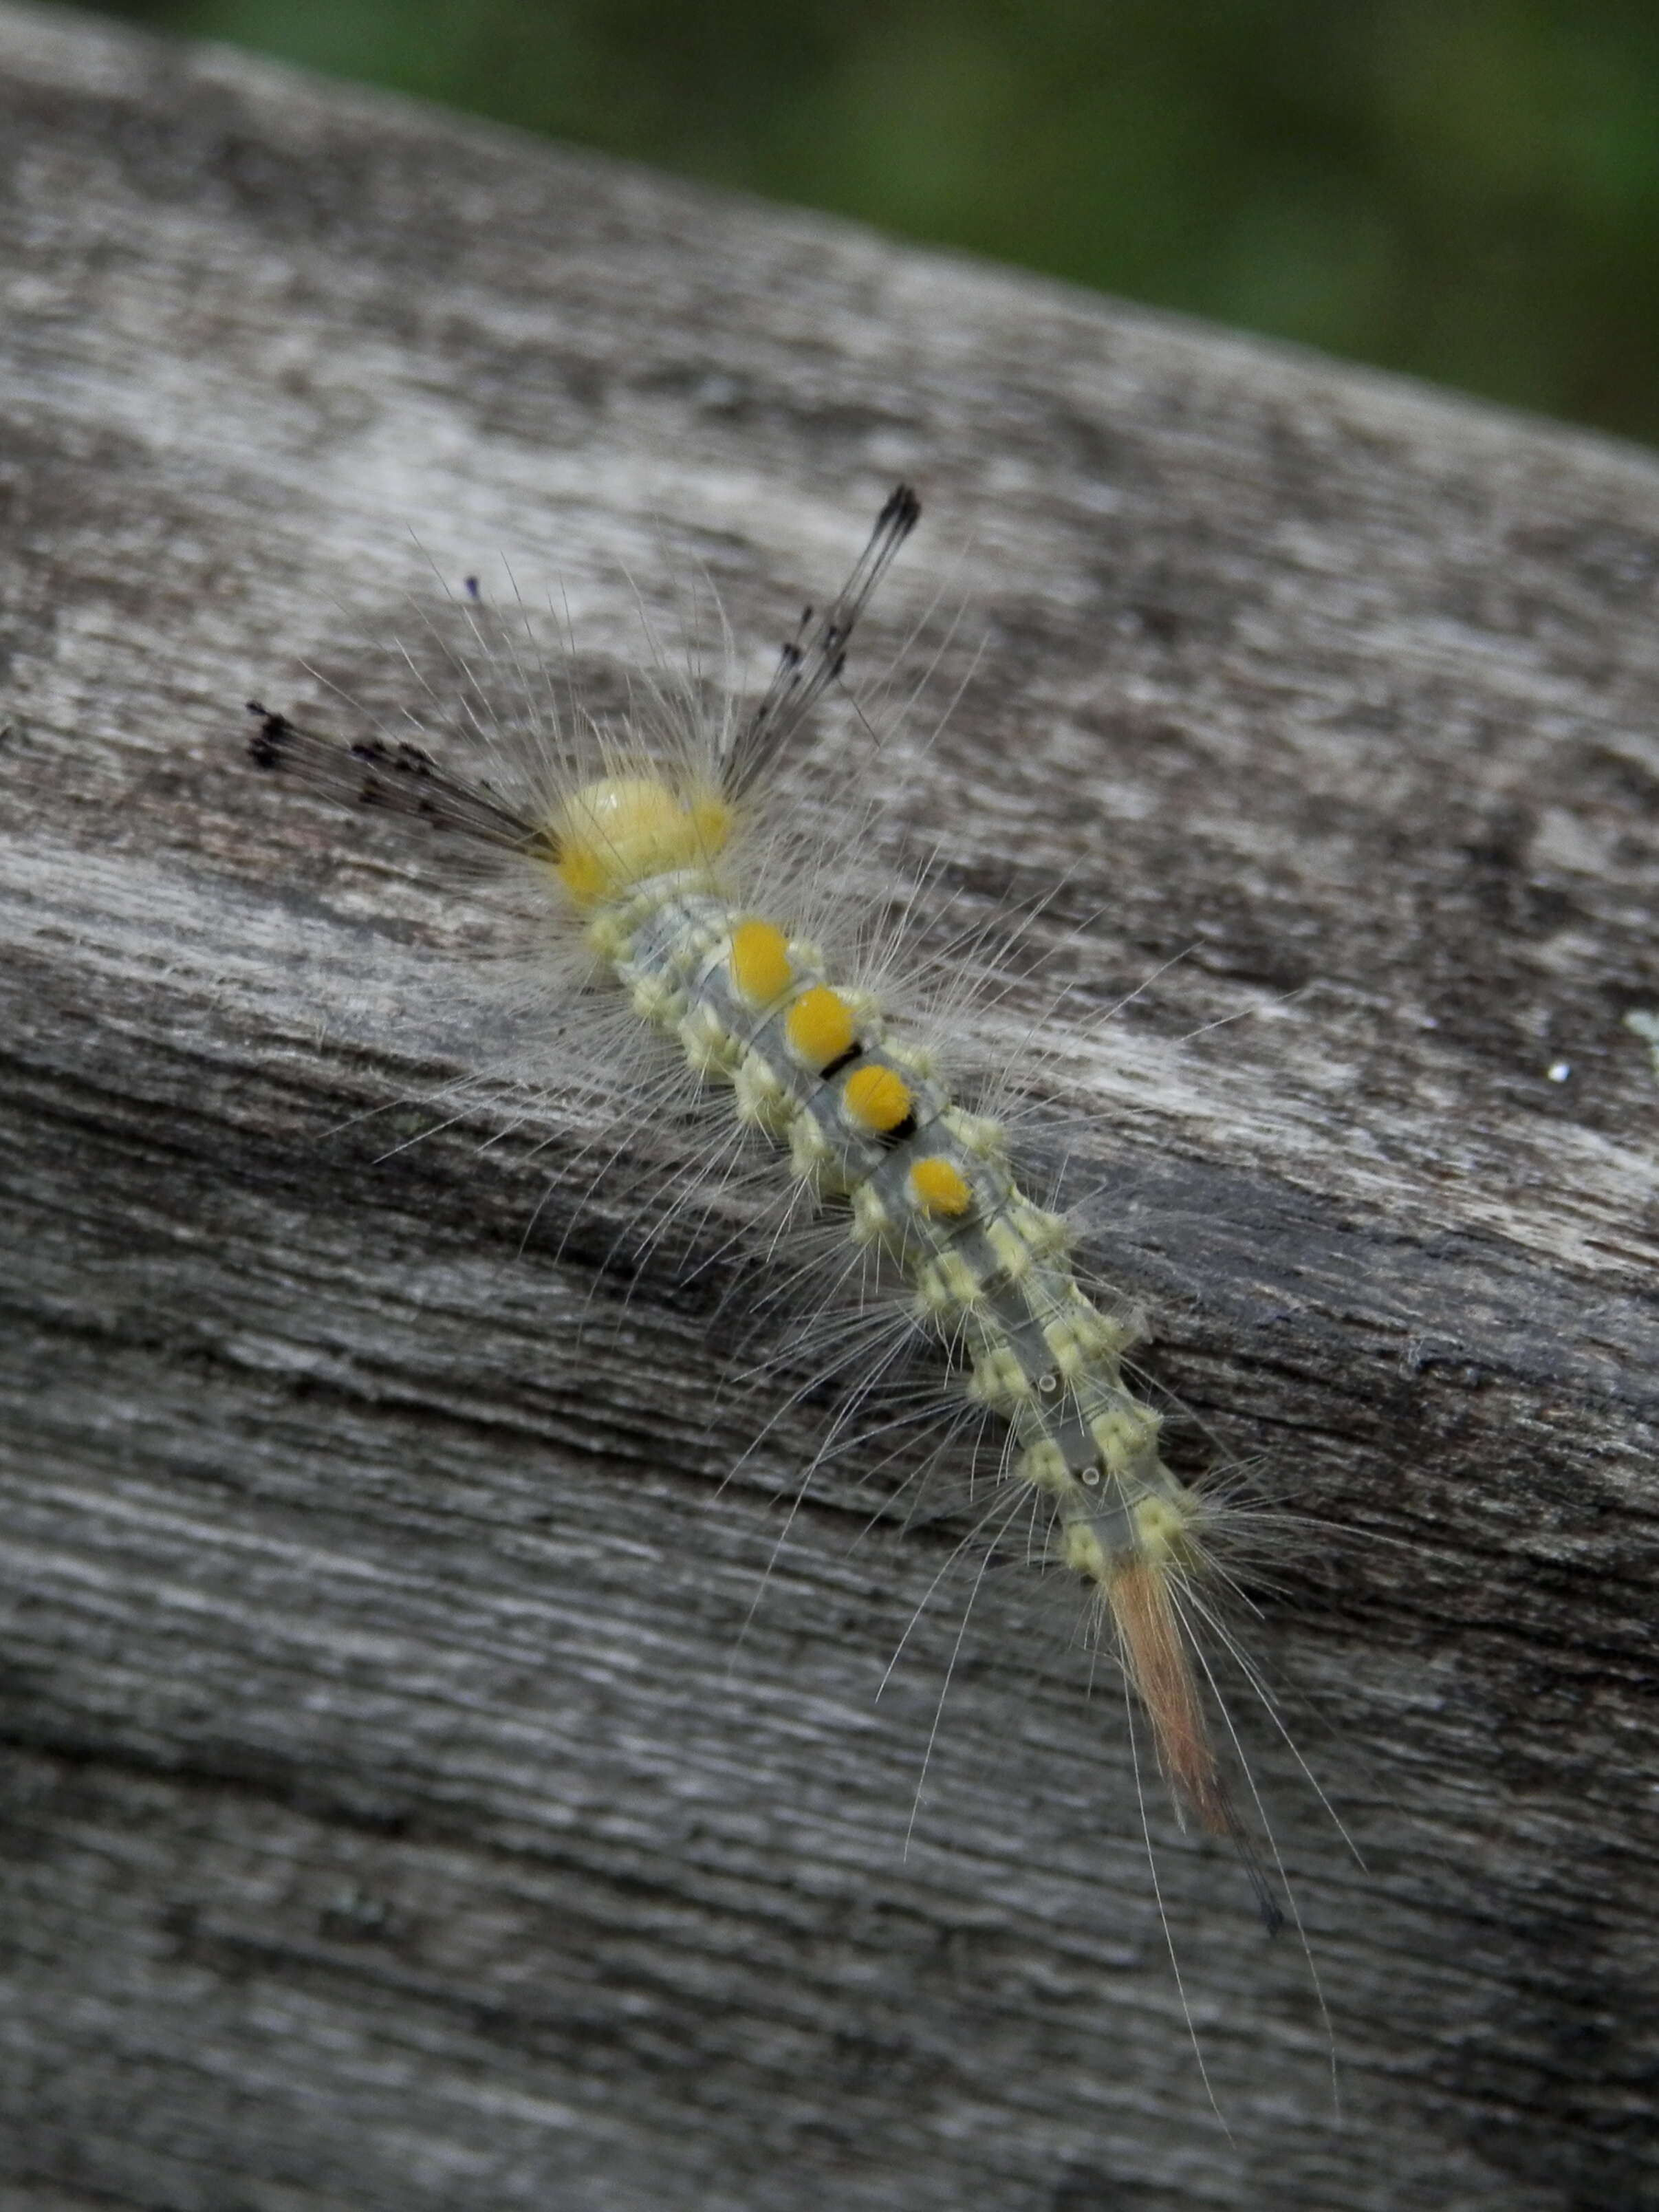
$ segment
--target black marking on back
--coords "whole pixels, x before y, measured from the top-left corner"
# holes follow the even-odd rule
[[[819,1071],[820,1080],[827,1083],[843,1071],[855,1060],[862,1056],[866,1048],[861,1042],[855,1042]]]

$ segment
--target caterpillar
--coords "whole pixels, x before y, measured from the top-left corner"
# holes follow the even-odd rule
[[[844,679],[850,641],[873,592],[920,520],[918,495],[902,483],[888,498],[845,584],[819,617],[809,607],[757,706],[715,712],[647,684],[647,708],[611,721],[553,707],[550,679],[516,775],[464,774],[415,738],[384,730],[345,742],[252,699],[248,755],[262,772],[295,778],[349,803],[414,816],[447,829],[471,852],[533,883],[550,942],[597,969],[607,1019],[629,1021],[671,1055],[681,1087],[726,1096],[737,1129],[757,1143],[800,1203],[837,1221],[853,1258],[886,1273],[908,1322],[932,1337],[960,1399],[994,1429],[996,1486],[1031,1509],[1045,1532],[1040,1550],[1083,1585],[1098,1638],[1116,1656],[1146,1720],[1177,1813],[1239,1853],[1269,1929],[1283,1918],[1260,1851],[1231,1794],[1206,1709],[1197,1626],[1208,1616],[1220,1507],[1165,1464],[1158,1412],[1133,1389],[1124,1364],[1138,1332],[1084,1286],[1068,1221],[1028,1194],[1008,1125],[957,1096],[933,1056],[878,992],[853,980],[848,949],[816,941],[791,908],[787,870],[765,865],[767,794],[813,710]],[[464,717],[501,754],[507,744],[463,659]],[[482,653],[486,647],[476,580],[469,579],[462,617]],[[545,674],[533,657],[514,672],[530,693]]]

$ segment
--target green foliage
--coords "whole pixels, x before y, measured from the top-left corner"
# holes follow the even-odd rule
[[[1274,333],[1659,441],[1659,393],[1650,367],[1659,312],[1659,10],[1648,0],[129,0],[120,11],[180,32],[232,40],[722,183],[860,216],[889,229],[1016,261],[1138,299]]]

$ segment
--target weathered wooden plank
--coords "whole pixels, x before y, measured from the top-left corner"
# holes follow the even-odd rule
[[[847,229],[697,193],[241,59],[1,10],[7,2203],[59,2207],[1622,2207],[1651,2198],[1655,1073],[1623,1016],[1653,1005],[1659,471],[1646,456]],[[872,631],[878,668],[936,595],[960,610],[919,714],[970,680],[926,763],[901,737],[872,772],[891,781],[885,830],[939,844],[954,916],[1053,896],[1031,936],[1072,997],[1046,1020],[1094,1251],[1155,1303],[1158,1374],[1310,1518],[1262,1600],[1253,1647],[1365,1858],[1361,1873],[1270,1725],[1239,1711],[1305,1920],[1342,2059],[1343,2116],[1306,1964],[1264,1938],[1234,1872],[1153,1808],[1157,1860],[1216,2098],[1212,2117],[1158,1925],[1115,1693],[1089,1701],[1029,1577],[994,1574],[976,1599],[908,1851],[904,1834],[961,1595],[925,1613],[892,1691],[873,1694],[903,1624],[926,1599],[958,1526],[859,1542],[868,1497],[837,1471],[816,1489],[742,1634],[778,1522],[763,1503],[811,1456],[828,1413],[744,1382],[731,1256],[606,1263],[625,1212],[661,1164],[647,1131],[586,1206],[557,1082],[495,1147],[481,1112],[383,1159],[409,1115],[349,1120],[453,1078],[501,1048],[495,1014],[469,1026],[451,940],[483,927],[409,847],[301,797],[279,799],[238,760],[238,704],[407,626],[415,530],[443,577],[500,553],[532,582],[562,579],[586,672],[612,681],[639,659],[635,594],[659,610],[702,563],[751,645],[748,672],[838,574],[877,499],[914,476],[929,506]],[[1011,1039],[1043,1012],[1025,985],[1000,1017]],[[1153,969],[1193,949],[1115,1021],[1104,1012]]]

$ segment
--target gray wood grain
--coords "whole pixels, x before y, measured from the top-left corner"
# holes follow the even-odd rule
[[[715,197],[224,55],[160,47],[71,17],[0,9],[0,897],[4,1199],[3,2202],[27,2212],[94,2206],[1106,2212],[1106,2207],[1623,2208],[1655,2201],[1654,1189],[1659,1076],[1623,1017],[1658,1004],[1659,467],[1644,454],[828,223]],[[482,932],[394,825],[275,792],[240,759],[241,700],[314,696],[409,621],[407,599],[495,556],[541,588],[562,580],[584,665],[602,685],[638,661],[636,601],[660,614],[700,565],[732,621],[749,676],[837,575],[896,477],[928,507],[864,646],[877,671],[921,623],[920,731],[969,679],[924,759],[902,732],[878,761],[881,848],[936,843],[942,928],[1052,898],[1027,933],[1073,988],[1022,981],[998,1018],[1008,1039],[1039,1022],[1094,1260],[1146,1300],[1156,1376],[1304,1516],[1247,1624],[1252,1650],[1362,1856],[1347,1853],[1270,1719],[1233,1709],[1292,1880],[1340,2060],[1341,2107],[1306,1958],[1267,1941],[1235,1870],[1150,1806],[1162,1893],[1216,2102],[1212,2117],[1164,1940],[1117,1693],[1063,1648],[1036,1577],[994,1571],[975,1597],[917,1815],[905,1835],[968,1577],[927,1605],[888,1692],[882,1670],[961,1533],[951,1519],[855,1540],[870,1510],[856,1463],[826,1469],[743,1632],[789,1486],[834,1416],[744,1370],[747,1281],[719,1231],[627,1262],[629,1211],[672,1168],[671,1137],[642,1126],[595,1190],[592,1101],[560,1094],[556,1036],[510,1137],[484,1104],[421,1143],[409,1105],[503,1048],[495,1013],[469,1021],[461,955]]]

